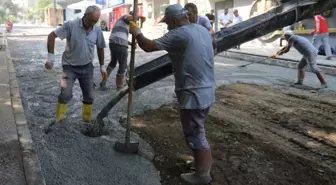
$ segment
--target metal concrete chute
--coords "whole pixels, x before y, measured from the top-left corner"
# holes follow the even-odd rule
[[[285,1],[281,1],[284,2],[263,14],[257,16],[225,29],[215,33],[216,43],[217,41],[217,53],[222,52],[235,46],[239,45],[288,26],[305,19],[310,18],[317,14],[322,13],[336,7],[336,0],[321,0],[317,1],[313,0],[309,1],[301,0],[289,0]],[[116,103],[132,89],[135,91],[158,81],[172,74],[172,66],[170,58],[168,54],[167,54],[160,57],[135,68],[133,77],[134,85],[128,90],[128,86],[118,93],[116,97],[112,98],[100,112],[97,117],[95,124],[92,129],[93,135],[97,134],[95,132],[100,130],[99,127],[103,126],[103,118],[107,116],[109,111],[113,108]]]

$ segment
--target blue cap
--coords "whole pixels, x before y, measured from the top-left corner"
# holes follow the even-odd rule
[[[180,4],[172,4],[174,5],[170,5],[166,7],[164,17],[158,22],[165,22],[167,18],[170,18],[178,15],[182,15],[187,13],[187,9],[186,11]]]

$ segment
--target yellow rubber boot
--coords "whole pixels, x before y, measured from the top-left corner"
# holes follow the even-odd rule
[[[82,111],[82,119],[85,121],[89,121],[91,120],[92,108],[92,104],[83,104]]]
[[[60,120],[64,119],[66,111],[67,111],[67,104],[63,104],[59,103],[57,104],[56,117],[56,121],[60,121]]]

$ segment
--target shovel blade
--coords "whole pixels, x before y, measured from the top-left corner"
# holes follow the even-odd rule
[[[114,149],[119,152],[122,153],[130,154],[134,154],[138,153],[139,143],[135,142],[126,143],[120,142],[117,141],[114,146]]]

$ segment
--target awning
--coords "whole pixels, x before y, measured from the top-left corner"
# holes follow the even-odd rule
[[[97,7],[102,8],[102,6],[94,3],[95,2],[87,1],[82,1],[72,4],[68,5],[67,8],[72,9],[85,9],[89,6],[94,5],[99,6]]]

